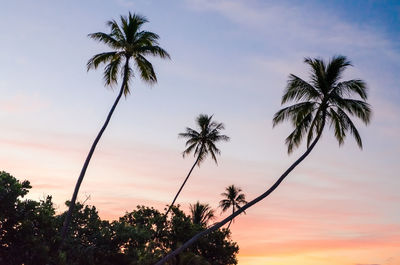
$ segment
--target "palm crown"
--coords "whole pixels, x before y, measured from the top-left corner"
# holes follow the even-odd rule
[[[190,209],[192,220],[194,224],[198,224],[204,226],[206,225],[208,221],[215,218],[214,211],[208,204],[202,204],[198,202],[194,204],[190,204]]]
[[[220,134],[220,131],[225,128],[223,123],[219,123],[212,120],[212,116],[201,114],[196,119],[197,126],[201,130],[197,131],[188,127],[187,127],[185,133],[180,133],[179,136],[188,139],[186,142],[186,148],[183,153],[184,157],[194,151],[194,156],[198,156],[198,166],[203,161],[209,153],[216,164],[217,162],[216,154],[220,155],[220,150],[216,147],[215,143],[219,141],[229,141],[229,137],[225,135]]]
[[[233,185],[231,185],[226,188],[226,192],[220,194],[226,199],[221,200],[219,204],[219,205],[224,213],[227,210],[232,207],[235,212],[235,208],[240,209],[242,204],[243,205],[247,203],[245,199],[245,194],[240,192],[242,192],[241,188],[237,187]]]
[[[363,123],[368,124],[370,120],[371,112],[370,104],[366,103],[367,97],[367,89],[366,84],[362,80],[356,79],[345,81],[340,81],[343,71],[352,64],[343,56],[334,56],[327,65],[322,59],[317,59],[305,58],[304,62],[308,64],[311,68],[310,82],[307,82],[300,78],[292,74],[289,77],[288,83],[282,98],[282,104],[292,101],[299,103],[283,108],[274,115],[273,122],[273,126],[277,125],[285,120],[290,120],[295,129],[286,139],[289,154],[299,146],[304,136],[307,135],[307,147],[316,136],[321,134],[324,126],[327,122],[334,130],[334,134],[340,145],[342,145],[348,132],[353,135],[359,147],[362,148],[362,141],[359,133],[349,116],[355,116],[360,119]],[[354,95],[362,99],[361,100],[353,98]]]
[[[96,69],[101,64],[106,64],[104,71],[104,78],[105,84],[111,86],[117,83],[118,74],[120,73],[123,80],[123,89],[125,96],[130,93],[129,82],[134,75],[134,72],[129,62],[132,58],[135,67],[139,73],[142,80],[151,84],[157,82],[157,78],[152,65],[145,57],[148,55],[154,56],[158,56],[162,58],[171,58],[165,50],[158,46],[158,42],[159,36],[152,32],[141,30],[142,25],[149,21],[144,17],[137,14],[133,14],[129,13],[129,16],[120,16],[120,25],[114,20],[108,21],[107,24],[110,28],[111,32],[108,34],[101,32],[93,33],[88,35],[89,37],[105,44],[110,47],[113,51],[101,53],[93,56],[87,63],[87,69]]]

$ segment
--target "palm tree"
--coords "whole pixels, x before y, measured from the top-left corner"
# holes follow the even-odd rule
[[[245,194],[240,192],[242,192],[241,188],[237,187],[233,185],[231,185],[226,188],[226,192],[220,194],[226,199],[222,199],[219,203],[219,205],[222,209],[222,212],[224,212],[228,210],[228,209],[232,207],[232,214],[234,214],[237,208],[239,210],[241,209],[241,205],[245,205],[247,202],[245,199]],[[227,228],[229,229],[229,228],[231,224],[234,219],[232,219],[229,223]],[[244,210],[243,213],[245,213]]]
[[[225,129],[223,123],[219,123],[215,121],[212,121],[213,115],[209,116],[204,114],[200,114],[196,119],[196,123],[199,128],[199,131],[197,131],[188,127],[186,128],[186,132],[179,134],[179,137],[187,138],[186,145],[187,148],[183,151],[183,158],[193,152],[196,158],[195,162],[191,168],[184,181],[174,198],[167,211],[165,215],[166,217],[173,206],[176,200],[187,181],[193,170],[196,165],[200,166],[209,154],[217,165],[217,160],[216,155],[220,155],[220,151],[215,144],[220,141],[229,141],[229,137],[225,135],[221,135],[220,132],[221,130]]]
[[[146,56],[153,56],[163,58],[170,58],[169,54],[158,45],[159,36],[152,32],[141,30],[142,25],[149,21],[144,17],[137,14],[133,14],[129,13],[129,16],[120,16],[120,25],[114,20],[106,22],[110,29],[110,34],[99,32],[87,35],[91,38],[107,45],[111,51],[94,55],[87,63],[87,70],[96,69],[101,65],[105,63],[104,74],[105,85],[110,86],[117,84],[119,74],[122,80],[119,93],[102,127],[93,143],[85,161],[78,179],[75,188],[63,226],[62,231],[62,242],[67,234],[68,226],[71,220],[71,215],[75,204],[79,189],[84,177],[88,166],[97,144],[108,124],[115,109],[123,94],[126,96],[130,93],[130,82],[134,76],[133,65],[142,79],[146,83],[153,84],[157,82],[157,78],[152,65],[146,58]]]
[[[202,204],[198,201],[194,204],[190,204],[190,209],[192,221],[195,225],[196,224],[203,226],[206,226],[209,221],[215,218],[214,210],[211,208],[209,204]]]
[[[366,102],[367,98],[367,88],[364,81],[357,79],[345,81],[340,81],[343,71],[352,64],[343,56],[334,56],[327,65],[322,59],[317,59],[305,58],[304,62],[311,67],[311,81],[307,82],[300,78],[292,74],[289,77],[288,83],[282,98],[282,105],[291,101],[299,102],[295,104],[284,108],[274,114],[273,123],[274,126],[286,120],[290,121],[294,127],[293,131],[286,139],[289,154],[300,145],[304,137],[307,135],[307,149],[278,179],[268,190],[245,205],[240,209],[223,220],[217,223],[205,230],[198,233],[174,251],[170,253],[157,263],[156,265],[164,264],[167,260],[178,254],[202,237],[221,227],[247,209],[268,196],[275,190],[294,168],[302,162],[309,154],[318,142],[327,123],[333,128],[334,134],[340,146],[348,133],[353,135],[359,147],[362,148],[362,143],[361,138],[353,122],[349,116],[354,116],[358,118],[365,124],[369,124],[371,115],[371,110],[370,105]],[[358,96],[360,99],[353,98]]]

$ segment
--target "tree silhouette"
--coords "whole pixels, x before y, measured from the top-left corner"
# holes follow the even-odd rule
[[[348,115],[354,116],[360,119],[366,125],[370,123],[371,110],[370,105],[366,102],[367,98],[367,88],[365,82],[361,80],[355,79],[347,81],[340,81],[343,71],[352,64],[343,56],[334,56],[327,65],[322,59],[317,59],[305,58],[304,62],[311,67],[311,73],[310,82],[307,82],[300,78],[291,74],[282,99],[282,104],[292,101],[300,102],[280,110],[274,115],[273,122],[274,126],[286,120],[290,120],[294,128],[293,132],[287,137],[286,142],[289,154],[298,146],[307,134],[307,149],[278,179],[268,190],[245,205],[240,209],[223,220],[217,223],[205,230],[200,232],[187,241],[178,248],[161,259],[156,265],[164,264],[168,260],[181,252],[200,238],[219,228],[246,210],[272,193],[296,166],[302,162],[309,154],[315,146],[320,138],[327,122],[333,128],[335,136],[341,146],[346,136],[349,131],[354,137],[359,147],[362,148],[362,143],[361,138],[354,124]],[[361,100],[351,98],[355,96],[361,98]]]
[[[206,226],[209,221],[215,218],[214,210],[211,208],[209,204],[202,204],[198,201],[194,204],[190,204],[190,211],[193,224],[197,224],[202,226]]]
[[[228,210],[228,209],[232,207],[232,214],[234,214],[236,210],[241,208],[241,205],[245,205],[247,202],[245,199],[245,195],[240,188],[233,185],[231,185],[226,188],[226,192],[220,194],[226,199],[222,199],[219,203],[219,207],[223,210],[221,211],[224,212]],[[229,228],[231,224],[234,219],[232,219],[229,223],[227,228],[229,229]]]
[[[205,226],[193,223],[192,216],[186,214],[177,207],[173,207],[172,211],[168,219],[164,218],[164,214],[151,207],[143,206],[138,206],[131,212],[127,212],[121,217],[113,221],[101,220],[96,207],[77,202],[74,208],[73,217],[69,227],[70,235],[66,239],[61,250],[57,243],[60,239],[59,229],[67,212],[56,214],[56,209],[50,195],[38,201],[26,198],[31,188],[29,181],[20,181],[8,173],[0,170],[0,264],[13,265],[29,264],[90,265],[130,265],[134,264],[147,265],[152,265],[165,254],[190,238],[199,231],[204,230]],[[196,265],[232,265],[237,264],[236,256],[240,247],[230,238],[229,229],[220,229],[203,238],[191,249],[182,253],[175,259],[171,260],[169,264]],[[163,227],[161,234],[159,227]]]
[[[105,64],[104,73],[104,77],[105,85],[112,86],[116,84],[118,80],[118,75],[121,75],[122,82],[119,93],[102,127],[92,145],[85,161],[77,181],[66,217],[61,231],[62,241],[65,239],[79,190],[88,166],[97,144],[106,128],[119,101],[123,93],[126,97],[130,92],[130,88],[129,84],[134,75],[132,64],[134,65],[142,80],[147,83],[152,84],[157,82],[157,78],[152,65],[146,58],[146,56],[154,56],[162,58],[170,58],[168,53],[158,45],[159,36],[152,32],[141,30],[142,25],[149,21],[144,17],[137,14],[131,14],[130,12],[128,16],[120,16],[120,25],[114,20],[108,21],[107,24],[110,28],[110,33],[108,34],[101,32],[94,33],[87,35],[91,38],[107,45],[112,51],[94,55],[87,63],[87,69],[97,69],[100,65]]]
[[[212,158],[217,165],[217,160],[216,155],[220,155],[220,151],[215,144],[220,141],[229,141],[229,137],[225,135],[221,135],[220,132],[221,130],[225,129],[223,123],[212,121],[213,115],[209,116],[204,114],[200,114],[196,119],[196,124],[199,128],[199,132],[191,128],[187,127],[185,132],[179,134],[179,138],[180,137],[188,139],[186,142],[186,148],[183,152],[183,157],[193,153],[196,158],[195,162],[191,168],[184,181],[174,198],[167,211],[165,216],[167,216],[174,204],[176,200],[187,181],[196,165],[200,166],[201,163],[206,159],[207,155],[211,155]]]

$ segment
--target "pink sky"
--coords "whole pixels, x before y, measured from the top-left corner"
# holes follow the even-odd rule
[[[169,203],[194,161],[192,157],[181,158],[184,142],[176,136],[187,126],[194,127],[194,117],[201,113],[213,114],[217,121],[224,122],[231,141],[219,145],[222,152],[218,167],[209,160],[196,169],[178,200],[184,210],[198,200],[217,208],[221,193],[231,183],[241,187],[249,200],[265,191],[304,150],[304,146],[288,157],[284,141],[291,128],[285,125],[272,129],[271,117],[280,107],[280,98],[290,72],[306,79],[308,70],[302,62],[304,56],[320,56],[326,59],[336,54],[345,54],[355,65],[347,71],[344,78],[360,78],[366,81],[370,89],[370,102],[374,110],[372,122],[368,128],[358,124],[364,144],[362,152],[350,137],[340,149],[328,129],[311,154],[272,195],[240,216],[232,226],[232,238],[240,245],[239,264],[302,265],[400,265],[400,166],[399,162],[400,146],[399,42],[393,36],[393,25],[385,21],[378,25],[372,23],[374,8],[365,3],[365,9],[355,8],[352,1],[332,12],[321,2],[305,1],[304,6],[286,1],[272,2],[235,0],[227,1],[196,0],[174,1],[169,5],[147,1],[114,0],[101,5],[93,1],[83,3],[76,1],[58,3],[42,0],[34,4],[23,0],[24,6],[13,3],[3,5],[0,14],[2,24],[9,25],[2,36],[7,36],[2,55],[4,62],[0,67],[0,168],[20,179],[29,179],[33,186],[29,198],[38,199],[51,194],[60,212],[65,209],[63,202],[69,199],[87,152],[116,95],[113,91],[103,88],[100,71],[86,73],[85,64],[88,58],[105,48],[86,38],[87,33],[106,30],[103,22],[124,13],[129,9],[148,15],[149,29],[160,34],[162,44],[173,57],[169,62],[154,61],[160,82],[150,88],[135,80],[132,94],[120,103],[94,155],[82,185],[79,198],[97,207],[102,218],[114,219],[142,204],[162,209]],[[348,12],[361,12],[357,22]],[[21,14],[22,20],[9,14]]]

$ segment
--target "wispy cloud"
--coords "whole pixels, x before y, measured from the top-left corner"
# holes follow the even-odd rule
[[[198,10],[217,12],[223,16],[240,25],[253,28],[253,32],[256,29],[260,35],[269,37],[270,41],[277,41],[288,44],[291,41],[301,39],[301,42],[296,42],[296,46],[313,43],[313,46],[323,44],[330,46],[343,47],[352,47],[354,50],[362,48],[381,48],[389,46],[390,42],[368,24],[363,27],[356,26],[345,21],[333,13],[326,10],[317,9],[310,6],[293,5],[284,1],[276,2],[265,2],[237,0],[225,0],[221,1],[207,0],[187,0],[188,5]]]

